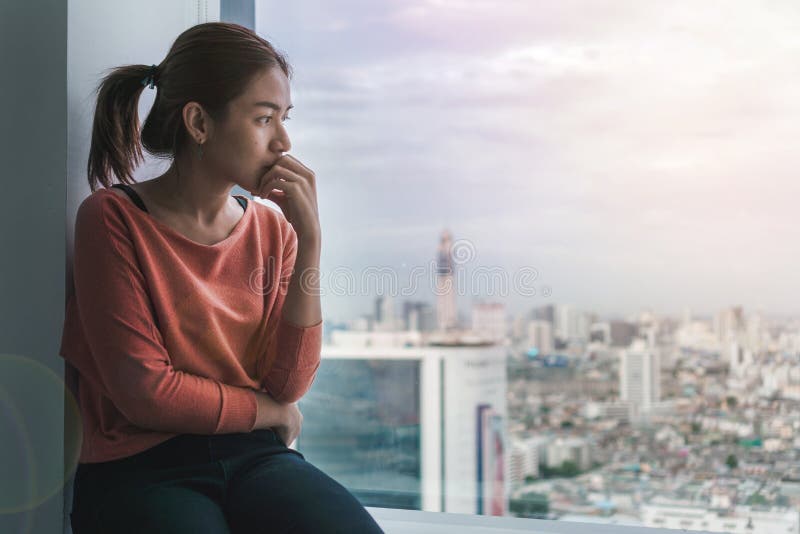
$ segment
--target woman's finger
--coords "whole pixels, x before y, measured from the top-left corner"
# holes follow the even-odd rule
[[[289,207],[288,204],[288,197],[281,191],[274,190],[267,194],[266,199],[276,203],[281,209],[285,215]]]
[[[270,193],[276,190],[285,194],[292,191],[297,187],[294,183],[287,180],[273,179],[261,185],[256,196],[263,198],[267,198]]]
[[[289,166],[299,175],[303,177],[308,181],[312,188],[316,191],[316,177],[314,171],[290,154],[285,154],[280,162]]]

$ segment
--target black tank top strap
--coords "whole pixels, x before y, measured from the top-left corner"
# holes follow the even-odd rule
[[[148,213],[148,211],[140,197],[133,188],[126,184],[118,183],[119,184],[114,184],[110,187],[115,187],[123,190],[140,209]]]
[[[143,202],[140,197],[133,188],[126,184],[118,183],[113,185],[110,187],[115,187],[123,190],[139,208],[146,212],[148,212]],[[247,199],[239,197],[234,197],[244,210],[246,211],[247,207]]]

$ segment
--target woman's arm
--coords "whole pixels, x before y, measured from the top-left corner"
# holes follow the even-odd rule
[[[319,274],[321,243],[321,226],[319,220],[315,173],[293,156],[285,153],[261,179],[257,195],[270,200],[278,204],[286,220],[292,227],[285,229],[291,232],[293,238],[286,248],[289,252],[289,268],[294,267],[294,271],[283,308],[283,318],[288,322],[302,328],[316,325],[322,321],[319,291]],[[296,248],[296,257],[291,258],[292,248]]]
[[[275,318],[269,321],[268,341],[265,355],[258,361],[257,374],[260,386],[278,402],[289,403],[298,401],[310,388],[320,364],[322,337],[322,323],[320,308],[319,281],[313,269],[319,265],[320,249],[318,242],[304,240],[302,247],[291,225],[284,220],[284,233],[287,237],[284,246],[284,255],[273,312]]]
[[[280,402],[296,402],[310,387],[320,363],[322,330],[322,321],[319,288],[319,273],[321,238],[316,195],[316,178],[313,171],[288,154],[284,154],[263,177],[254,194],[277,203],[282,211],[283,258],[273,313],[278,319],[270,325],[270,338],[263,363],[257,371],[260,385]]]
[[[297,254],[294,269],[283,307],[282,315],[285,320],[297,326],[302,327],[314,326],[322,321],[319,284],[319,274],[321,243],[319,236],[298,237]]]

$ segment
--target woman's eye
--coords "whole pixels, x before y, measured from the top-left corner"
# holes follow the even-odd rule
[[[264,122],[266,124],[270,122],[268,121],[274,117],[262,117],[262,120],[265,119]],[[286,116],[284,120],[284,121],[289,120],[292,118],[288,116]]]

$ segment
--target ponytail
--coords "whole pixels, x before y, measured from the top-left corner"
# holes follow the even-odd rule
[[[88,179],[92,193],[98,188],[98,183],[105,187],[111,187],[113,175],[128,184],[134,181],[132,175],[133,171],[143,160],[139,130],[138,107],[139,96],[146,86],[142,82],[150,72],[150,65],[129,65],[114,68],[111,73],[105,76],[95,90],[97,100],[93,123],[88,168]]]

